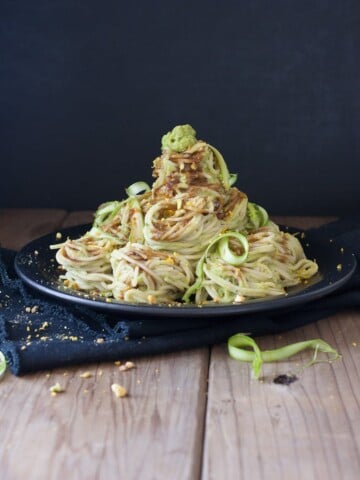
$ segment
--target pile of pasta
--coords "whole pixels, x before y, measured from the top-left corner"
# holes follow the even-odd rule
[[[157,304],[192,303],[200,305],[210,302],[227,304],[244,302],[251,299],[284,295],[289,287],[297,285],[315,275],[318,269],[316,262],[306,258],[298,237],[280,229],[269,217],[265,209],[248,200],[247,195],[235,187],[236,175],[230,174],[221,153],[207,142],[196,140],[195,131],[191,129],[194,135],[179,148],[163,142],[162,154],[153,161],[153,183],[151,188],[143,182],[138,182],[126,189],[127,199],[103,203],[96,211],[91,229],[79,238],[67,240],[50,248],[57,249],[56,258],[62,270],[60,277],[66,287],[124,302]],[[185,126],[179,126],[167,135],[178,133],[180,138]]]

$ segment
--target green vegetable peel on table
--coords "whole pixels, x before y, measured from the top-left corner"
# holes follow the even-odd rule
[[[6,364],[6,359],[3,353],[1,351],[0,354],[0,380],[2,379],[5,374],[7,365]]]
[[[320,339],[314,339],[295,343],[272,350],[261,351],[254,339],[244,334],[239,333],[232,336],[228,339],[228,351],[231,358],[241,361],[252,363],[252,371],[254,378],[259,380],[263,363],[269,363],[284,360],[291,357],[300,352],[309,348],[314,349],[313,358],[302,368],[305,368],[323,361],[317,359],[318,352],[321,352],[333,355],[328,361],[330,362],[341,358],[340,354],[326,342]],[[252,351],[248,349],[249,347]]]

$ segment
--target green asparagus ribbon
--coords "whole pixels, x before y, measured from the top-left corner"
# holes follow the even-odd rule
[[[146,182],[142,181],[138,181],[129,186],[126,190],[127,195],[130,197],[138,195],[139,193],[151,191],[149,186]]]
[[[0,380],[2,379],[5,374],[7,366],[6,361],[6,359],[3,353],[0,350]]]
[[[232,336],[228,340],[228,350],[230,357],[239,361],[248,362],[252,362],[252,370],[254,378],[259,379],[263,363],[268,363],[283,360],[293,356],[298,353],[309,348],[314,349],[313,358],[303,367],[305,368],[323,361],[317,359],[318,351],[333,355],[328,361],[330,362],[336,360],[341,357],[337,350],[321,339],[314,339],[295,343],[272,350],[261,351],[254,339],[244,334],[239,333]]]

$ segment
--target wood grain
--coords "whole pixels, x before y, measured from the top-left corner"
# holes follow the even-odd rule
[[[176,480],[199,478],[206,393],[206,375],[208,367],[208,353],[206,349],[139,360],[134,359],[137,368],[126,372],[120,372],[117,366],[110,364],[52,371],[50,377],[45,374],[29,375],[23,378],[7,377],[1,386],[0,395],[3,412],[1,423],[2,443],[6,447],[0,450],[1,478],[7,480],[26,478],[31,480],[68,478],[72,480],[129,479],[155,479],[170,478]],[[110,389],[113,382],[121,384],[129,391],[129,397],[116,398]],[[50,394],[49,387],[58,382],[67,390],[53,398]],[[85,371],[90,371],[95,376],[85,379],[79,376]]]
[[[289,332],[281,336],[268,336],[256,339],[262,349],[272,349],[288,343],[313,338],[321,338],[333,345],[342,353],[343,359],[332,363],[318,364],[298,374],[299,380],[288,386],[273,384],[273,378],[282,373],[295,372],[311,358],[311,352],[305,352],[292,361],[265,365],[263,381],[259,382],[251,378],[250,366],[230,359],[224,346],[214,347],[212,354],[209,381],[209,397],[206,424],[203,479],[230,478],[245,479],[249,478],[264,479],[357,479],[360,466],[360,433],[357,427],[360,416],[360,331],[359,314],[354,312],[334,316],[309,326]]]
[[[18,250],[27,243],[36,238],[44,235],[53,231],[60,226],[62,221],[66,218],[67,214],[65,210],[43,209],[0,209],[0,245],[6,248]]]
[[[78,225],[87,224],[92,222],[94,217],[94,212],[92,211],[75,211],[73,212],[69,212],[69,213],[63,221],[62,223],[62,227],[70,227]]]
[[[313,228],[330,222],[336,220],[336,217],[328,216],[329,217],[307,216],[308,217],[294,216],[290,217],[286,216],[275,216],[271,218],[277,223],[281,225],[286,225],[297,228],[305,229],[309,228]]]
[[[358,477],[360,465],[360,433],[357,427],[360,420],[360,312],[338,314],[308,326],[279,335],[270,335],[256,339],[263,350],[270,349],[294,342],[318,337],[327,341],[341,352],[342,360],[332,363],[319,364],[298,373],[299,380],[288,386],[273,384],[273,378],[281,373],[297,372],[311,357],[310,352],[305,352],[290,361],[267,365],[263,369],[264,378],[261,382],[252,379],[249,365],[230,359],[225,345],[212,348],[209,378],[208,403],[205,430],[203,465],[202,476],[203,480],[222,478],[281,480],[294,479],[342,479],[351,480]],[[276,221],[301,228],[313,227],[335,219],[329,218],[276,217]]]
[[[338,314],[308,326],[279,335],[270,335],[256,339],[264,350],[301,340],[320,337],[341,351],[342,359],[336,362],[319,364],[298,373],[299,380],[288,386],[275,385],[272,380],[279,373],[297,372],[312,354],[305,352],[288,362],[265,365],[263,382],[252,380],[249,366],[230,359],[224,345],[214,346],[209,357],[208,348],[134,360],[137,368],[123,373],[113,364],[89,365],[16,378],[8,374],[0,385],[0,399],[3,413],[0,417],[1,446],[0,450],[1,480],[15,480],[19,478],[55,480],[66,478],[73,480],[87,479],[166,480],[226,479],[307,480],[352,480],[359,477],[360,463],[360,313],[356,311]],[[0,241],[7,247],[18,248],[31,239],[53,230],[90,221],[93,212],[73,212],[69,214],[62,210],[25,210],[0,210]],[[277,221],[302,228],[325,223],[331,219],[277,217]],[[122,399],[116,398],[109,387],[115,382],[128,388],[129,396]],[[57,382],[65,388],[65,392],[54,397],[50,396],[49,387]],[[86,379],[79,375],[89,370],[94,375]]]
[[[23,478],[30,480],[87,479],[108,479],[147,480],[167,478],[183,480],[199,478],[200,473],[209,357],[208,348],[193,351],[140,359],[130,359],[136,362],[136,369],[121,373],[114,364],[85,366],[53,371],[49,375],[42,373],[16,378],[8,374],[0,385],[0,396],[3,413],[0,417],[0,429],[2,438],[0,452],[1,480],[13,480]],[[1,211],[2,219],[8,220],[0,225],[0,234],[11,248],[19,247],[34,237],[34,232],[43,232],[89,221],[89,212],[76,212],[69,215],[62,211],[21,211]],[[116,398],[109,387],[115,382],[128,388],[129,396],[122,399]],[[50,394],[49,387],[58,382],[67,390],[53,398]],[[80,378],[80,374],[88,370],[94,375],[87,379]]]

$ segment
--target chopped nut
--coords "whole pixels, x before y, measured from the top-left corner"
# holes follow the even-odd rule
[[[120,366],[121,365],[121,361],[119,360],[118,360],[114,362],[115,367],[116,366]]]
[[[61,239],[62,238],[62,234],[59,232],[57,232],[56,235],[56,239]]]
[[[93,376],[93,374],[89,371],[87,371],[81,374],[80,375],[81,378],[89,378]]]
[[[37,313],[39,308],[38,306],[33,306],[31,309],[31,313]]]
[[[174,263],[175,263],[173,258],[169,256],[169,258],[168,256],[165,260],[165,264],[166,263],[170,265],[174,265]]]
[[[111,385],[111,389],[115,395],[116,397],[120,398],[124,397],[128,395],[126,388],[118,384],[115,383]]]
[[[133,362],[129,361],[125,362],[125,364],[120,366],[119,369],[121,371],[126,371],[131,369],[136,368],[136,366]]]
[[[236,303],[240,303],[244,302],[245,298],[243,295],[238,294],[234,299],[235,304]]]
[[[97,338],[96,341],[96,343],[102,343],[106,340],[103,338]]]
[[[61,393],[65,391],[61,386],[59,383],[57,383],[53,385],[49,388],[49,390],[53,396],[54,396],[59,393]]]
[[[156,298],[152,295],[148,295],[147,300],[149,304],[155,304],[156,302]]]
[[[25,311],[28,313],[31,313],[31,307],[25,307]]]
[[[342,264],[339,263],[336,268],[337,268],[338,271],[341,271],[342,269]]]

